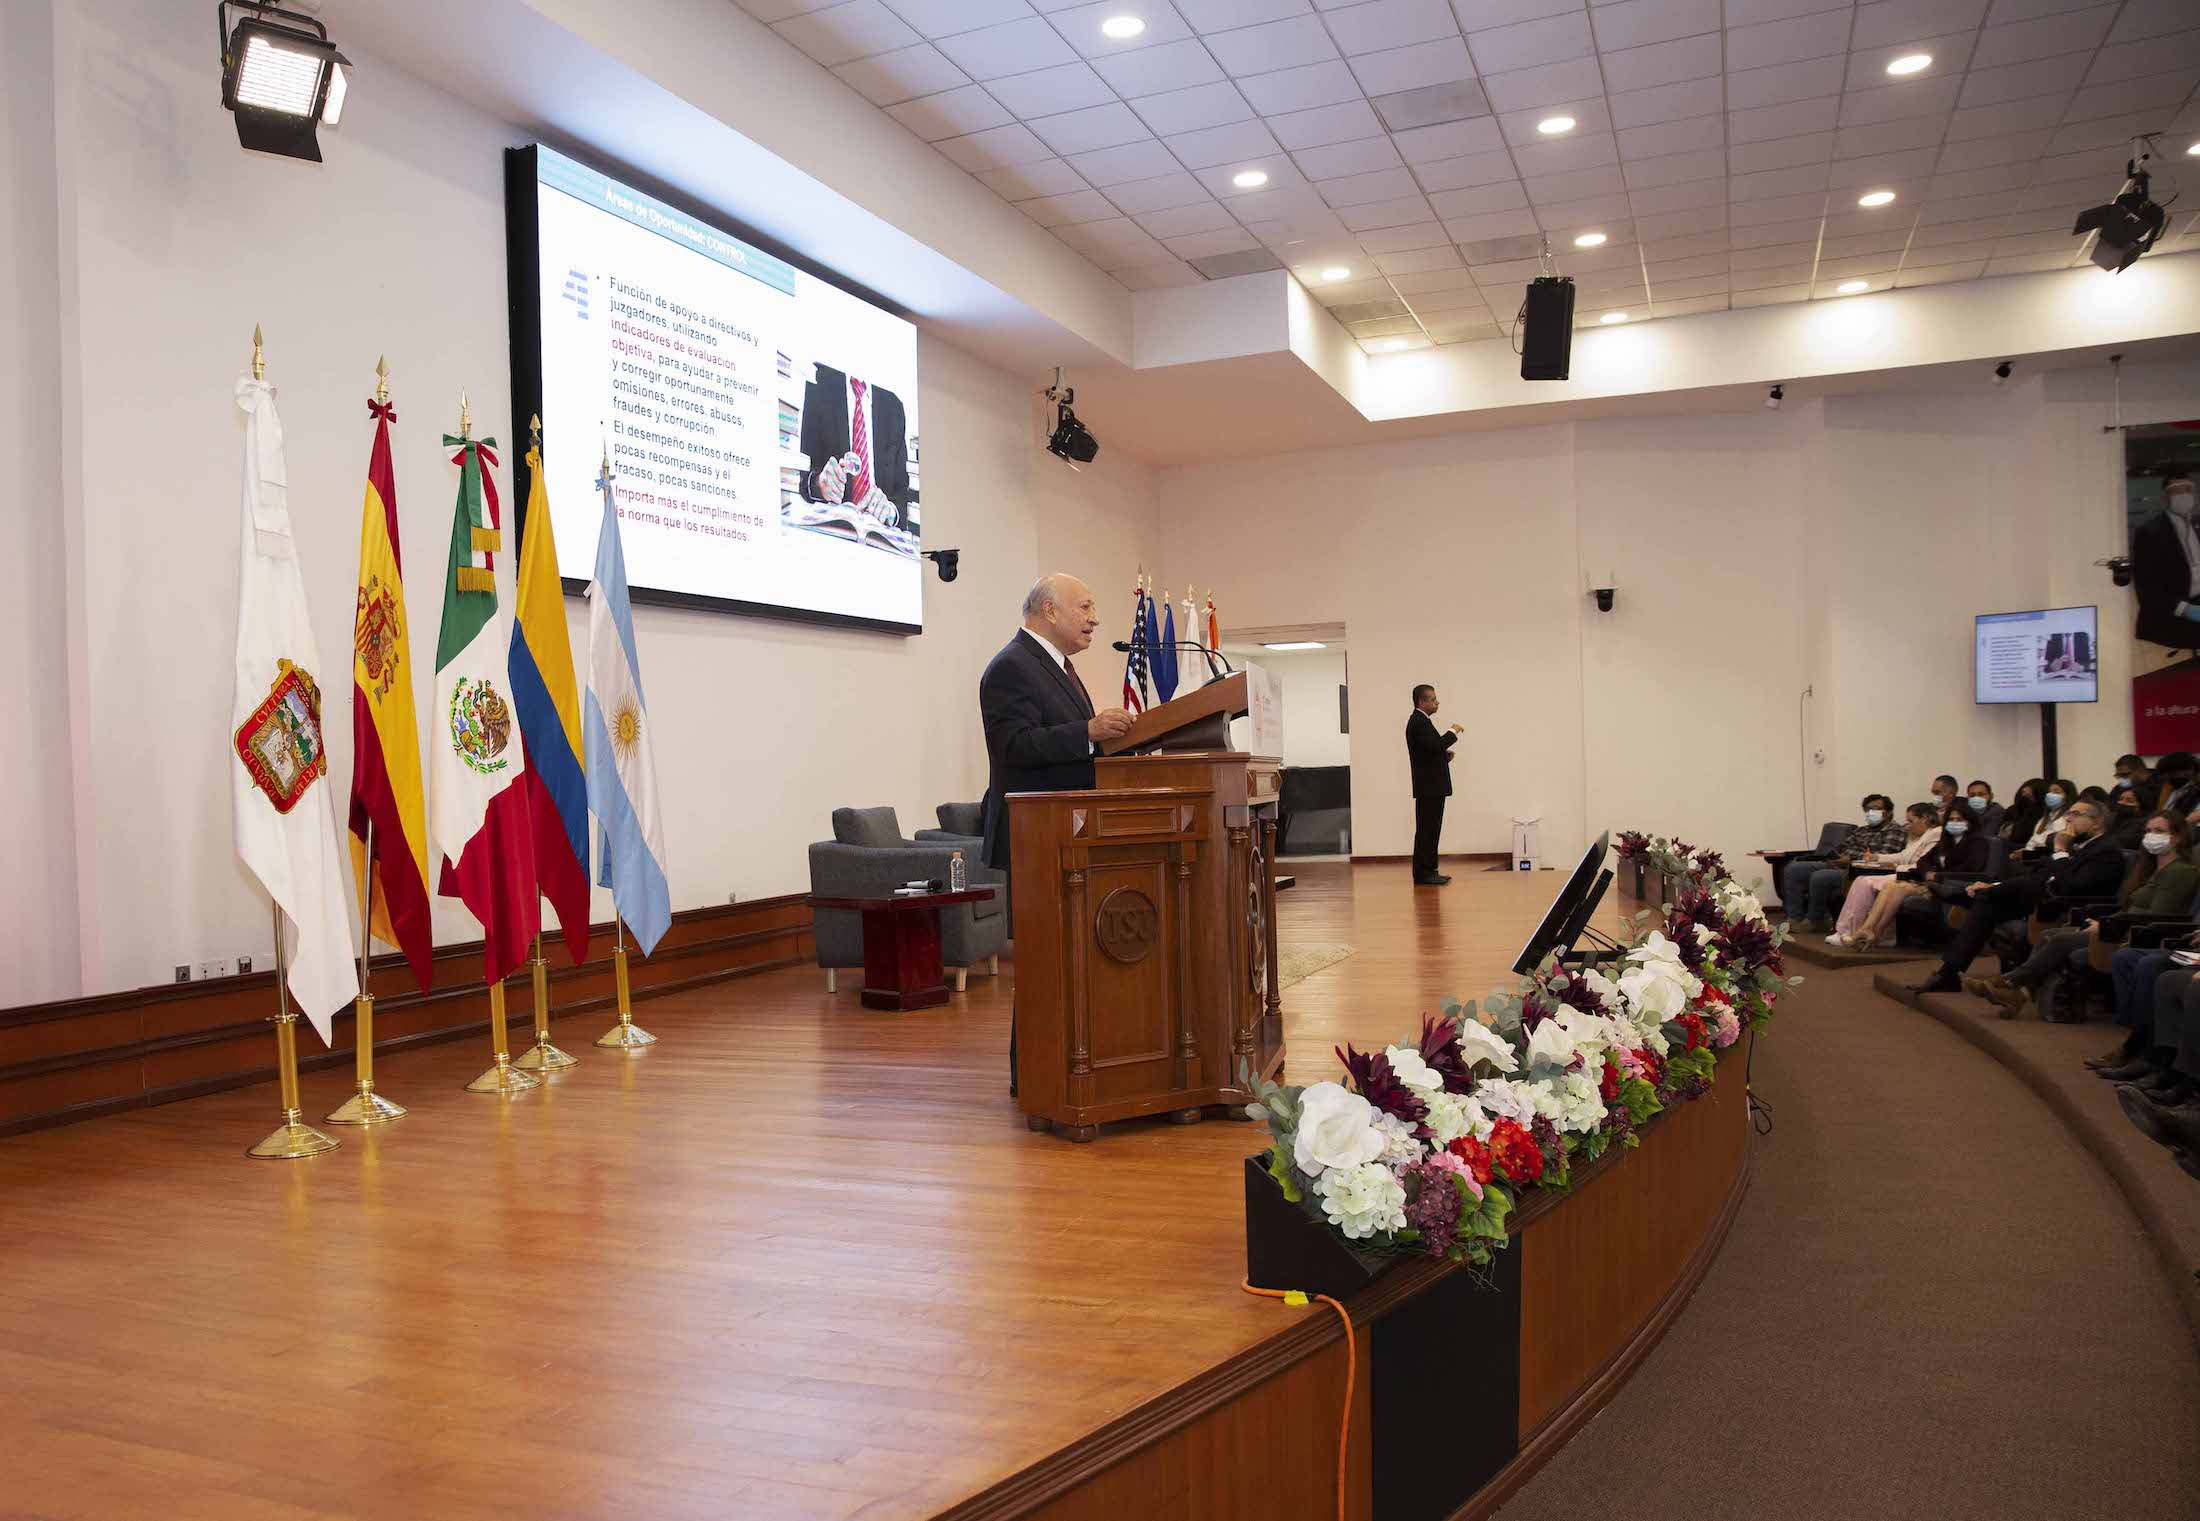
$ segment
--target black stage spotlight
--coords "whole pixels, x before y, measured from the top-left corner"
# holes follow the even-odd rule
[[[2166,227],[2167,211],[2151,199],[2149,177],[2142,166],[2150,156],[2143,152],[2136,159],[2127,161],[2127,180],[2117,196],[2109,203],[2080,212],[2074,224],[2073,235],[2098,234],[2089,254],[2097,267],[2113,274],[2121,272],[2150,250]]]
[[[318,126],[338,127],[348,92],[349,61],[333,45],[324,26],[313,18],[253,0],[219,0],[216,17],[223,58],[222,103],[233,113],[241,146],[247,149],[319,162]]]
[[[959,574],[959,549],[944,549],[923,552],[923,558],[933,561],[940,580],[944,583],[954,582]]]
[[[1048,452],[1074,465],[1089,463],[1096,457],[1100,447],[1096,439],[1075,415],[1071,404],[1074,397],[1073,390],[1064,389],[1058,404],[1058,419],[1046,447]]]
[[[1779,409],[1784,398],[1784,386],[1776,384],[1770,388],[1764,405],[1769,409],[1774,410]]]

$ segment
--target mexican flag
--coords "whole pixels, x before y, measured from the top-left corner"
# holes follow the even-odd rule
[[[434,704],[429,723],[431,833],[442,856],[437,894],[461,899],[484,926],[485,978],[499,982],[526,961],[541,919],[526,783],[526,757],[509,685],[513,558],[503,551],[500,508],[489,468],[496,464],[492,440],[445,436],[460,472],[438,646]]]

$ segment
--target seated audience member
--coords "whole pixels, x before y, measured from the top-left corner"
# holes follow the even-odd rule
[[[1956,778],[1948,774],[1942,774],[1934,779],[1930,788],[1932,800],[1939,816],[1943,817],[1961,795],[1962,789]]]
[[[2006,816],[2002,805],[1995,801],[1991,786],[1983,780],[1974,780],[1968,786],[1964,802],[1974,831],[1986,835],[1997,834]]]
[[[2141,1132],[2171,1149],[2182,1169],[2200,1179],[2200,982],[2191,968],[2183,968],[2160,977],[2157,987],[2155,1018],[2155,1046],[2148,1054],[2148,1071],[2120,1082],[2116,1096],[2124,1113]]]
[[[2006,810],[2000,832],[2012,855],[2022,849],[2036,827],[2044,808],[2041,799],[2047,785],[2044,779],[2033,778],[2020,785]]]
[[[2043,859],[2052,852],[2055,839],[2063,832],[2062,821],[2067,810],[2078,799],[2075,784],[2064,778],[2047,783],[2041,797],[2042,811],[2031,837],[2020,846],[2013,846],[2013,851],[2018,851],[2035,860]]]
[[[1986,834],[1958,812],[1941,826],[1937,841],[1919,857],[1912,870],[1899,876],[1859,879],[1881,883],[1866,915],[1846,943],[1862,951],[1893,939],[1895,918],[1903,902],[1925,895],[1944,896],[1961,891],[1958,879],[1978,878],[1984,874],[1989,853]]]
[[[2121,788],[2110,791],[2110,833],[2120,848],[2129,851],[2141,850],[2150,815],[2140,791],[2129,788]]]
[[[1885,887],[1897,881],[1893,873],[1910,869],[1940,841],[1942,830],[1940,819],[1942,805],[1929,801],[1912,804],[1905,812],[1906,843],[1902,849],[1891,854],[1869,854],[1856,864],[1888,870],[1859,875],[1851,882],[1834,931],[1826,937],[1829,945],[1850,946],[1877,897]]]
[[[2117,758],[2114,769],[2115,780],[2111,790],[2118,793],[2129,791],[2138,798],[2138,806],[2143,810],[2151,810],[2162,806],[2162,787],[2143,758],[2135,754],[2128,754]]]
[[[2112,898],[2125,875],[2123,854],[2105,834],[2106,812],[2098,803],[2073,802],[2060,813],[2061,831],[2053,837],[2052,858],[2039,870],[2001,883],[1971,883],[1962,901],[1968,914],[1933,975],[1914,989],[1919,992],[1954,992],[1962,988],[1961,978],[1999,924],[2037,912],[2052,913],[2073,900]]]
[[[2176,815],[2156,814],[2141,818],[2144,829],[2141,859],[2128,872],[2118,894],[2117,911],[2134,915],[2186,916],[2200,882],[2200,866],[2193,863],[2188,821]],[[2033,991],[2054,974],[2087,959],[2104,934],[2100,922],[2063,928],[2044,934],[2024,963],[2006,974],[1989,978],[1965,976],[1964,989],[1999,1005],[2004,1018],[2014,1018],[2023,1010]]]
[[[2155,807],[2188,815],[2200,807],[2200,781],[2196,781],[2196,773],[2200,773],[2200,760],[2188,752],[2174,752],[2161,756],[2154,768],[2154,776],[2162,785],[2163,795]]]
[[[1830,859],[1806,858],[1788,862],[1781,880],[1782,901],[1791,922],[1800,927],[1827,928],[1835,896],[1846,888],[1847,865],[1873,853],[1891,854],[1903,848],[1908,834],[1901,820],[1895,817],[1892,802],[1885,794],[1869,794],[1863,799],[1864,823],[1852,832]]]

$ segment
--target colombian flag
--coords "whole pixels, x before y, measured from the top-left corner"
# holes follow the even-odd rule
[[[407,618],[404,604],[396,497],[389,438],[395,408],[377,399],[368,404],[376,423],[365,494],[354,637],[354,751],[349,816],[355,885],[365,899],[366,832],[373,824],[373,876],[370,924],[372,936],[402,950],[423,992],[431,982],[432,930],[426,880],[425,810]]]
[[[586,778],[583,766],[578,697],[546,492],[540,442],[526,456],[531,476],[522,534],[516,603],[517,619],[507,667],[527,760],[526,779],[539,890],[554,908],[575,965],[586,959],[590,931]]]

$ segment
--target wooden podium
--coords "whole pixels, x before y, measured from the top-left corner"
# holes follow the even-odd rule
[[[1283,1059],[1272,878],[1281,760],[1227,749],[1227,721],[1247,708],[1246,676],[1239,673],[1147,711],[1127,736],[1102,747],[1096,791],[1011,794],[1012,886],[1016,949],[1019,1102],[1031,1126],[1089,1142],[1102,1122],[1159,1113],[1190,1124],[1209,1107],[1248,1104],[1256,1081],[1277,1075]]]

